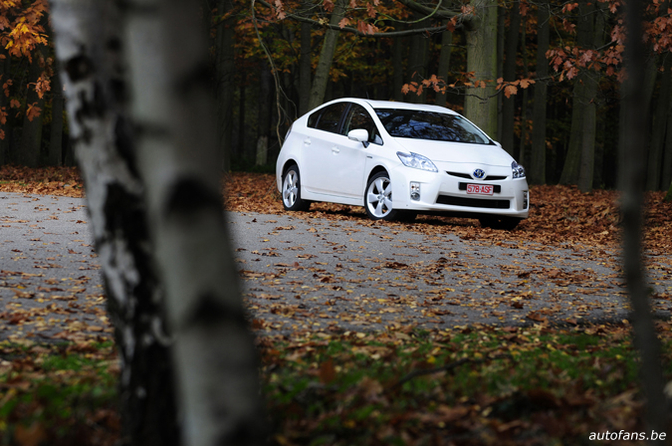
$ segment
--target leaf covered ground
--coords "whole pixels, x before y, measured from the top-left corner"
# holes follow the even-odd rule
[[[556,326],[543,319],[522,326],[491,326],[468,323],[447,329],[400,326],[379,332],[355,331],[266,336],[257,339],[261,360],[260,374],[273,431],[273,445],[565,445],[600,444],[590,440],[591,433],[624,432],[619,439],[601,444],[643,444],[632,439],[646,433],[642,423],[641,398],[637,383],[637,359],[630,342],[630,327],[627,321]],[[67,343],[4,342],[0,344],[0,444],[28,446],[43,444],[112,444],[117,440],[119,419],[114,409],[114,386],[119,367],[112,346],[91,339]],[[523,247],[529,244],[565,248],[592,255],[619,248],[618,193],[600,190],[586,195],[571,187],[539,186],[531,188],[531,217],[505,237]],[[30,169],[1,167],[0,190],[23,193],[82,196],[82,186],[76,169]],[[233,173],[226,183],[226,205],[232,211],[284,214],[272,175]],[[464,239],[500,243],[503,232],[480,228],[474,220],[421,215],[415,223],[383,223],[391,227],[426,233],[449,231]],[[645,245],[650,256],[669,254],[672,241],[672,205],[663,201],[663,193],[648,193],[647,198]],[[308,219],[315,217],[369,224],[361,208],[314,203],[311,212],[291,215]],[[664,347],[667,378],[672,377],[672,327],[666,319],[657,324]]]
[[[554,245],[581,244],[589,248],[594,245],[618,246],[619,232],[618,192],[611,190],[596,190],[590,193],[581,193],[576,187],[545,185],[530,187],[530,218],[522,222],[516,230],[507,234],[507,239]],[[82,197],[84,193],[81,178],[76,168],[46,168],[34,169],[11,166],[0,166],[0,191]],[[284,213],[275,182],[275,176],[270,174],[246,173],[234,172],[225,179],[226,206],[231,211],[280,214]],[[671,252],[672,246],[672,202],[664,202],[665,191],[647,192],[645,206],[645,242],[648,253]],[[469,238],[497,239],[502,237],[498,231],[480,230],[474,220],[431,216],[420,216],[416,224],[403,226],[425,231],[427,222],[439,221],[449,223],[452,231]],[[364,208],[324,203],[313,203],[311,212],[300,214],[307,218],[315,217],[339,219],[365,219]]]
[[[617,247],[619,240],[619,229],[618,192],[611,190],[596,190],[590,193],[581,193],[576,187],[545,185],[530,187],[530,218],[523,221],[516,230],[506,233],[506,240],[555,246],[583,245],[587,250],[596,247]],[[227,180],[226,208],[235,211],[281,214],[285,213],[275,183],[275,175],[234,173]],[[646,193],[645,236],[646,247],[650,254],[672,251],[672,202],[664,202],[665,192],[659,191]],[[478,222],[471,219],[431,216],[419,216],[414,224],[386,223],[395,226],[402,226],[408,230],[427,231],[446,225],[453,232],[464,238],[498,241],[502,240],[502,232],[480,228]],[[324,203],[312,203],[310,212],[291,214],[307,218],[318,217],[323,218],[361,220],[367,223],[364,208]]]

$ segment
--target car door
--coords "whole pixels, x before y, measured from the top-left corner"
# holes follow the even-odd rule
[[[366,174],[366,159],[369,154],[368,146],[372,144],[382,144],[382,140],[373,120],[364,107],[358,104],[353,103],[346,112],[341,131],[342,137],[335,146],[330,164],[330,169],[335,173],[333,177],[338,179],[338,183],[331,186],[337,188],[345,197],[361,197],[365,188]],[[357,129],[366,129],[369,134],[368,144],[357,141],[351,140],[346,136],[350,131]]]
[[[302,187],[309,192],[335,194],[334,185],[338,180],[332,179],[333,173],[330,166],[334,152],[333,148],[337,147],[338,141],[343,137],[340,132],[343,116],[348,107],[348,103],[340,102],[318,110],[309,117],[306,135],[303,141],[303,164],[301,172],[302,180]]]

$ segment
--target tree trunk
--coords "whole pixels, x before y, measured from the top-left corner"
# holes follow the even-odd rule
[[[475,74],[475,81],[482,81],[487,82],[485,88],[468,88],[465,103],[465,113],[467,117],[491,137],[495,138],[497,134],[497,102],[496,85],[497,61],[497,0],[479,0],[472,4],[476,9],[477,20],[473,20],[472,28],[467,30],[467,71]]]
[[[506,32],[505,49],[505,56],[503,72],[503,77],[504,81],[513,81],[517,79],[516,72],[517,52],[520,29],[521,17],[519,6],[517,1],[512,4],[510,12],[510,22]],[[505,150],[512,155],[514,154],[514,134],[515,108],[516,96],[513,95],[508,98],[502,97],[502,118],[501,138],[500,142]]]
[[[666,186],[672,182],[672,109],[667,117],[667,125],[666,123],[667,132],[665,140],[665,144],[663,160],[662,171],[662,176],[661,181],[664,188]]]
[[[672,58],[668,55],[664,60],[661,74],[660,87],[653,119],[651,146],[649,151],[647,175],[647,182],[646,186],[648,190],[661,190],[668,185],[661,182],[664,153],[665,139],[665,133],[671,131],[667,126],[669,114],[672,112],[672,77],[671,73],[672,67]]]
[[[69,136],[64,140],[64,149],[65,153],[64,160],[64,165],[69,167],[73,167],[77,165],[74,146]]]
[[[452,52],[452,47],[453,33],[449,31],[444,31],[442,35],[441,47],[439,55],[438,72],[438,76],[446,83],[448,83],[450,68],[450,60]],[[446,106],[447,98],[447,90],[436,93],[436,104],[442,106]]]
[[[630,298],[632,311],[634,342],[641,356],[640,369],[641,382],[644,396],[646,402],[644,420],[647,428],[659,432],[669,432],[669,413],[663,390],[664,385],[660,351],[660,341],[657,337],[648,296],[647,285],[643,270],[641,246],[645,176],[645,171],[648,125],[646,99],[641,94],[641,86],[644,81],[644,54],[642,18],[642,3],[638,0],[627,0],[625,4],[625,19],[627,32],[624,61],[628,74],[623,86],[623,105],[625,117],[620,147],[623,162],[620,171],[622,229],[623,233],[623,263],[626,285]]]
[[[238,116],[238,150],[239,158],[246,162],[250,159],[252,159],[253,154],[250,154],[248,150],[248,137],[246,132],[247,128],[246,129],[247,89],[244,81],[240,87],[240,93]]]
[[[42,126],[44,107],[44,98],[40,98],[34,88],[29,86],[26,97],[26,114],[24,114],[23,119],[20,147],[20,154],[21,164],[28,167],[38,167],[40,162],[42,131]],[[41,53],[38,49],[33,55],[33,59],[30,66],[29,75],[30,82],[34,82],[43,74],[43,68],[40,66],[43,62]],[[29,118],[27,112],[28,106],[38,106],[41,110],[40,115]]]
[[[52,79],[52,118],[50,131],[49,154],[49,166],[63,166],[63,146],[62,142],[63,136],[63,127],[64,123],[63,118],[63,89],[57,72]]]
[[[134,121],[138,130],[138,164],[146,189],[151,234],[155,245],[154,260],[158,266],[166,294],[167,316],[175,333],[174,358],[184,424],[184,442],[190,446],[231,445],[262,445],[265,439],[265,420],[259,401],[257,360],[252,337],[246,326],[236,267],[222,209],[220,166],[213,162],[218,156],[213,105],[206,68],[208,59],[206,39],[200,32],[197,2],[182,0],[132,0],[128,9],[127,45],[129,49]]]
[[[300,84],[299,89],[299,107],[298,114],[301,116],[309,111],[309,100],[311,88],[312,62],[312,51],[311,28],[310,24],[302,22],[300,26],[301,46],[301,50],[299,64],[299,80]]]
[[[312,87],[309,100],[309,109],[313,109],[324,102],[325,95],[329,78],[329,74],[335,53],[340,32],[330,28],[325,33],[323,44],[313,81]],[[337,0],[334,4],[334,9],[330,18],[330,25],[337,26],[344,16],[345,12],[344,0]]]
[[[405,43],[405,39],[393,39],[392,46],[393,83],[393,99],[400,102],[404,100],[404,95],[402,90],[404,75],[403,63]]]
[[[173,376],[167,337],[164,333],[161,305],[163,299],[152,264],[143,189],[137,174],[132,127],[125,115],[126,81],[122,76],[121,21],[115,2],[92,2],[88,0],[53,0],[51,21],[54,28],[56,52],[67,99],[70,133],[85,183],[88,210],[97,254],[102,267],[109,315],[115,330],[115,338],[122,366],[119,386],[120,408],[122,416],[122,435],[130,445],[178,445],[180,437],[173,387]]]
[[[587,70],[581,69],[574,82],[571,129],[570,133],[569,146],[560,180],[560,184],[578,184],[581,167],[582,157],[587,160],[589,156],[587,152],[594,150],[594,142],[595,134],[590,132],[594,127],[595,113],[594,98],[592,94],[594,82]],[[579,0],[579,15],[577,29],[577,45],[581,48],[590,48],[593,41],[594,4],[587,0]]]
[[[579,173],[577,183],[580,191],[585,192],[591,191],[593,187],[595,151],[595,145],[597,130],[597,118],[596,114],[597,108],[594,100],[592,100],[585,106],[584,113],[584,120],[582,128],[581,143],[581,155],[579,169]],[[590,82],[586,89],[586,97],[594,97],[597,87],[596,83]]]
[[[268,154],[269,138],[271,122],[271,107],[272,103],[271,94],[271,84],[272,74],[269,67],[262,61],[262,66],[259,75],[260,76],[257,103],[257,124],[256,147],[255,166],[261,166],[266,165],[268,161]]]
[[[234,39],[235,35],[234,27],[236,18],[231,17],[219,23],[216,34],[216,52],[217,56],[216,65],[216,86],[218,126],[218,140],[222,162],[222,170],[227,173],[231,167],[231,158],[233,123],[233,110],[235,63]],[[227,14],[233,10],[232,0],[219,0],[217,6],[219,15]]]
[[[410,46],[408,60],[407,79],[407,83],[414,82],[420,86],[427,75],[426,68],[428,60],[429,44],[428,40],[425,35],[415,34],[410,39]],[[407,100],[413,103],[426,103],[426,89],[423,89],[420,95],[416,92],[412,92],[407,95]],[[428,20],[416,21],[421,18],[417,12],[414,17],[413,29],[421,29],[428,26]]]
[[[583,192],[590,192],[593,188],[595,165],[596,142],[597,130],[597,98],[599,86],[599,78],[591,78],[588,79],[586,87],[586,98],[592,98],[586,106],[581,152],[581,161],[579,170],[578,185],[579,189]],[[605,15],[601,12],[606,9],[606,4],[596,3],[597,13],[594,22],[593,39],[592,44],[594,48],[600,48],[604,45]]]
[[[546,55],[549,47],[550,31],[549,21],[550,17],[550,6],[546,3],[538,4],[537,19],[538,27],[537,34],[538,38],[536,60],[537,82],[533,85],[534,93],[532,143],[531,159],[528,179],[531,184],[546,184],[546,126],[548,86],[547,81],[549,70],[549,65]]]
[[[519,148],[517,155],[518,162],[523,165],[527,165],[529,154],[527,148],[528,119],[530,104],[529,97],[531,89],[523,89],[520,117],[521,126]],[[529,78],[529,63],[527,55],[527,51],[522,51],[522,60],[523,72],[522,74],[524,78]],[[526,33],[527,25],[524,18],[523,20],[521,33],[522,45],[525,48],[527,35]]]
[[[0,141],[0,166],[10,162],[10,143],[12,134],[9,117],[9,99],[5,96],[4,92],[0,92],[0,108],[4,107],[5,113],[6,113],[5,122],[0,122],[0,129],[4,137]],[[0,74],[2,75],[2,79],[6,79],[8,77],[11,70],[11,58],[7,52],[0,47],[0,54],[2,54],[6,57],[2,60],[0,60]]]

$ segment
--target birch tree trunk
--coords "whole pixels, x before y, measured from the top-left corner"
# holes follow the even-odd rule
[[[92,2],[88,0],[52,0],[51,19],[55,34],[55,47],[65,91],[71,138],[85,183],[88,211],[97,254],[102,267],[109,315],[115,330],[115,338],[121,361],[121,373],[119,389],[122,418],[122,434],[127,445],[178,445],[180,437],[175,405],[172,368],[161,310],[162,298],[150,256],[150,244],[142,185],[138,177],[131,128],[125,114],[126,83],[122,73],[119,11],[115,9],[116,2]]]
[[[497,134],[497,125],[498,117],[496,87],[497,61],[497,0],[480,0],[473,3],[477,17],[473,19],[467,32],[467,71],[475,73],[475,81],[487,81],[486,88],[467,88],[467,96],[465,100],[465,115],[491,137],[495,138]]]
[[[642,250],[641,243],[646,162],[648,109],[645,97],[639,93],[645,78],[645,72],[642,15],[642,3],[638,0],[629,0],[625,2],[627,35],[624,56],[625,67],[628,74],[623,86],[623,107],[625,111],[624,127],[620,145],[622,164],[620,171],[619,180],[622,191],[621,207],[623,234],[623,267],[632,309],[634,343],[641,357],[640,374],[643,393],[646,400],[644,420],[648,428],[660,432],[669,432],[670,422],[668,406],[663,393],[664,386],[660,350],[660,342],[656,334],[642,262]],[[659,443],[652,441],[648,444]]]
[[[133,98],[132,114],[137,130],[139,168],[146,187],[151,234],[155,247],[155,258],[165,287],[167,314],[175,335],[174,357],[181,407],[184,417],[184,441],[191,446],[214,445],[250,446],[263,444],[265,439],[264,420],[259,399],[256,355],[251,334],[247,327],[237,281],[237,273],[225,224],[219,166],[211,161],[217,157],[216,131],[209,76],[207,46],[198,15],[198,3],[194,0],[130,0],[128,4],[126,40],[128,44]]]

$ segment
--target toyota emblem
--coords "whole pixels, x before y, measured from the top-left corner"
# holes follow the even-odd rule
[[[481,169],[475,169],[473,173],[474,178],[481,179],[485,176],[485,171]]]

